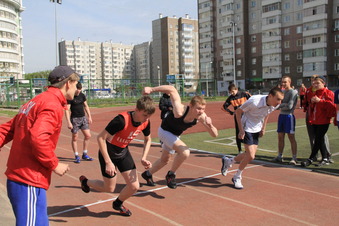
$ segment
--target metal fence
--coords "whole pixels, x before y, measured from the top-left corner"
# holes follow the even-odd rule
[[[83,91],[87,97],[87,102],[92,106],[110,104],[119,104],[133,102],[140,97],[143,87],[148,86],[156,86],[160,84],[170,84],[176,87],[182,97],[191,97],[195,95],[216,96],[217,94],[217,90],[216,81],[203,79],[199,80],[192,80],[188,81],[179,79],[171,82],[162,83],[161,81],[155,80],[152,81],[148,79],[139,80],[125,79],[114,80],[104,79],[82,79],[80,81],[83,85]],[[37,78],[28,80],[24,79],[20,80],[10,80],[0,83],[0,107],[5,108],[18,108],[30,99],[46,90],[48,83],[47,79]],[[155,98],[160,97],[161,93],[154,93],[151,95]],[[206,94],[206,90],[208,91],[208,95]]]

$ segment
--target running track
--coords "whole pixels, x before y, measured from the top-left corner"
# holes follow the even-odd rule
[[[57,150],[57,154],[62,162],[69,162],[71,169],[69,173],[62,177],[53,174],[52,184],[48,192],[48,210],[51,225],[120,225],[245,225],[339,225],[339,177],[319,174],[293,167],[288,168],[273,164],[255,161],[247,167],[243,175],[243,183],[245,188],[241,190],[234,189],[231,180],[232,175],[237,168],[237,164],[226,177],[220,176],[221,156],[212,153],[193,151],[190,157],[182,166],[177,173],[178,188],[173,190],[166,187],[164,177],[169,167],[166,167],[154,175],[154,180],[159,184],[155,187],[142,186],[136,195],[124,203],[134,214],[130,217],[123,217],[112,210],[111,205],[124,184],[119,174],[117,192],[112,194],[95,192],[84,194],[79,187],[78,177],[83,174],[92,179],[96,178],[101,179],[96,153],[97,147],[94,136],[102,130],[110,119],[123,110],[130,110],[134,107],[121,107],[113,109],[106,108],[100,109],[91,109],[94,123],[91,128],[93,132],[93,138],[89,148],[96,161],[74,164],[70,143],[71,135],[64,123]],[[222,129],[233,126],[233,118],[220,112],[222,102],[208,103],[207,112],[212,118],[218,129]],[[6,199],[5,188],[6,180],[5,175],[0,173],[0,200],[1,204],[0,225],[13,225],[13,219],[10,215],[11,211]],[[136,163],[139,174],[143,172],[140,162],[142,142],[135,141],[129,146]],[[6,145],[0,153],[0,169],[4,172],[10,145]],[[155,142],[147,158],[153,162],[160,156],[160,146]],[[159,110],[152,119],[152,135],[156,138],[156,130],[159,125]],[[1,124],[9,118],[0,117]],[[302,117],[301,111],[297,110],[296,115]],[[276,115],[272,115],[271,121],[276,120]],[[198,125],[195,130],[200,130]],[[144,183],[140,175],[141,183]]]

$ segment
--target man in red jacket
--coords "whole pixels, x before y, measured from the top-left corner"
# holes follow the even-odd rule
[[[30,100],[19,109],[19,113],[12,119],[6,123],[0,125],[0,148],[12,140],[12,143],[5,173],[7,177],[7,191],[16,219],[16,225],[48,225],[46,191],[50,185],[52,171],[60,176],[64,175],[69,169],[68,164],[60,163],[54,151],[61,131],[63,114],[64,110],[67,105],[67,100],[73,99],[79,75],[68,66],[57,66],[49,75],[48,79],[51,84],[46,91]]]

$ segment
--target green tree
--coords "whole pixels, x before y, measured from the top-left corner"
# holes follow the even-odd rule
[[[42,71],[38,72],[30,73],[25,74],[25,79],[39,78],[43,78],[47,79],[49,74],[52,71],[50,70],[45,70],[47,71]]]

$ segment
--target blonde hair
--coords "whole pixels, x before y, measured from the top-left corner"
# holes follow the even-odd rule
[[[203,97],[199,96],[195,96],[191,99],[190,103],[193,107],[194,106],[197,104],[206,105],[206,101]]]

